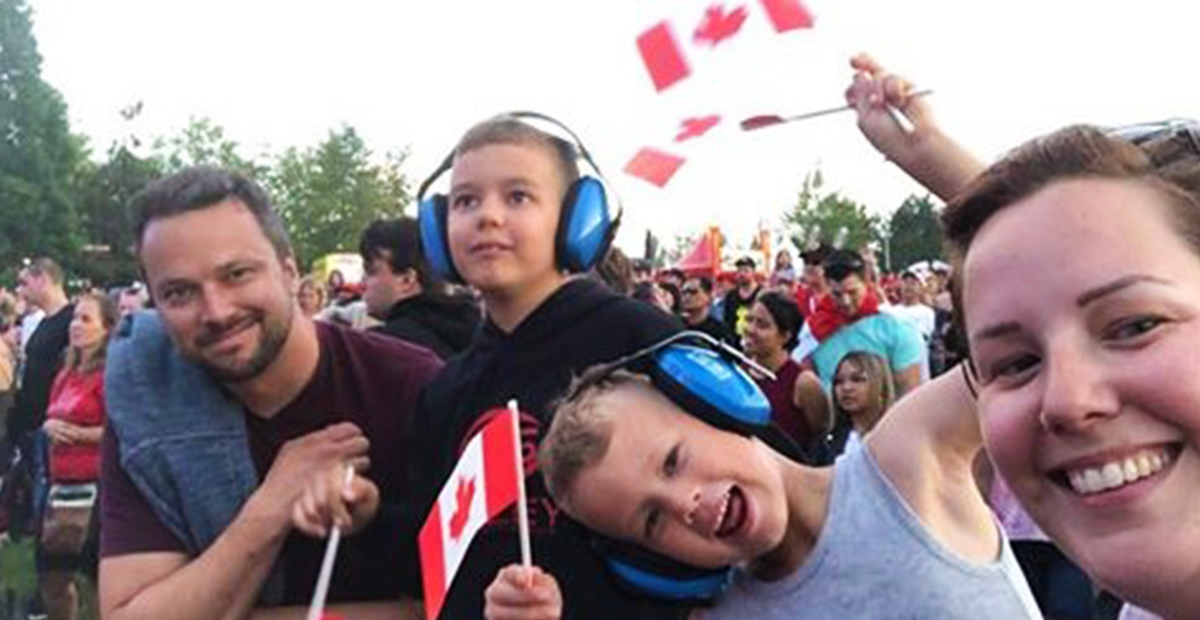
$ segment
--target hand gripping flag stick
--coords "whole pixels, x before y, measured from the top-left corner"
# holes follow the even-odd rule
[[[340,527],[334,526],[329,538],[320,570],[316,588],[305,620],[320,620],[329,589],[335,560],[341,537]],[[342,489],[348,488],[352,482],[355,474],[353,466],[347,465]]]
[[[745,131],[751,131],[786,123],[814,118],[840,112],[852,110],[854,106],[848,105],[839,106],[791,116],[769,115],[759,115],[748,117],[740,122],[741,128]],[[913,98],[920,97],[932,94],[932,90],[927,89],[914,92],[908,95]]]

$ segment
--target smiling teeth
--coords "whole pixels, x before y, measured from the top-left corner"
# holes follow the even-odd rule
[[[1158,449],[1138,453],[1122,460],[1110,462],[1098,467],[1069,470],[1067,476],[1073,490],[1082,495],[1093,494],[1118,488],[1158,473],[1170,462],[1170,454],[1164,450]]]
[[[726,492],[724,497],[716,519],[713,525],[712,534],[715,535],[720,528],[729,506],[732,494],[732,489]]]

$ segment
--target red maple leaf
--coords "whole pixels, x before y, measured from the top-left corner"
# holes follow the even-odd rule
[[[698,44],[706,44],[714,46],[726,39],[730,38],[738,32],[747,18],[747,12],[745,6],[739,6],[731,12],[726,13],[724,6],[720,4],[714,4],[707,9],[704,17],[694,33],[693,40]]]
[[[688,118],[682,121],[679,132],[675,138],[675,142],[682,142],[689,139],[701,136],[720,123],[721,118],[719,115],[710,115],[708,116]]]
[[[459,477],[458,486],[455,494],[456,500],[455,510],[450,520],[450,535],[455,541],[459,540],[469,519],[471,505],[475,490],[474,478],[467,479]]]

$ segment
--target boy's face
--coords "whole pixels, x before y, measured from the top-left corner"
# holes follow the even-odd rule
[[[563,278],[555,263],[555,235],[565,190],[564,181],[548,149],[536,145],[514,144],[494,144],[471,150],[458,156],[453,165],[448,220],[448,234],[450,249],[455,265],[464,280],[485,293],[513,294],[522,291],[554,286]]]
[[[711,568],[726,566],[763,555],[781,545],[785,531],[788,510],[775,456],[762,443],[716,429],[683,412],[649,385],[624,385],[599,396],[595,405],[613,412],[610,446],[600,462],[582,471],[572,487],[579,490],[562,503],[569,514],[603,534],[635,543],[692,566]]]

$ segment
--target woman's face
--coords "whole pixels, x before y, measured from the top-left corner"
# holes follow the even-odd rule
[[[84,298],[77,302],[69,329],[69,340],[70,346],[86,351],[95,350],[107,336],[108,331],[104,324],[99,304],[93,299]]]
[[[779,330],[772,315],[762,303],[756,302],[752,306],[747,315],[743,340],[743,347],[748,355],[757,359],[762,359],[784,349],[788,334]]]
[[[843,362],[838,366],[833,383],[834,397],[839,408],[848,414],[853,415],[865,411],[868,407],[869,391],[869,381],[866,371],[857,363],[848,360]]]
[[[984,435],[993,460],[1026,509],[1060,546],[1099,582],[1144,605],[1161,609],[1163,600],[1176,602],[1200,576],[1200,379],[1200,259],[1171,226],[1165,196],[1137,181],[1063,180],[997,213],[981,228],[965,259],[964,309],[971,349],[980,374],[980,405]]]

